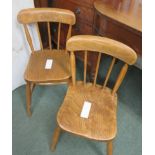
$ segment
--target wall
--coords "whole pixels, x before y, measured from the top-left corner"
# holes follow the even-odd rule
[[[25,84],[24,78],[23,77],[25,68],[28,61],[29,56],[31,52],[27,42],[25,36],[22,25],[18,23],[17,19],[17,15],[19,11],[25,8],[33,8],[34,6],[33,0],[13,0],[12,9],[12,90],[13,90],[22,85]],[[38,40],[34,40],[36,47],[39,46]],[[36,37],[36,33],[34,32],[33,34],[33,38],[35,38]],[[32,33],[34,30],[33,25],[32,27],[31,25]]]

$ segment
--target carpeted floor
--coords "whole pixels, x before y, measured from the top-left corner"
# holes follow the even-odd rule
[[[54,129],[56,126],[56,115],[59,108],[62,102],[64,97],[67,90],[67,85],[56,85],[54,86],[37,86],[34,91],[33,95],[32,104],[32,110],[33,114],[31,118],[27,117],[26,113],[25,98],[25,86],[22,86],[13,91],[12,106],[13,117],[12,121],[13,125],[12,127],[13,149],[13,155],[106,155],[106,143],[98,142],[79,137],[65,132],[61,134],[57,147],[54,153],[49,150],[51,139]],[[142,109],[142,100],[141,91],[142,87],[141,84],[142,80],[141,78],[142,74],[141,70],[131,66],[128,72],[123,83],[118,92],[119,97],[118,108],[118,131],[117,136],[114,142],[114,151],[113,155],[142,155],[142,119],[141,115]],[[81,66],[79,63],[79,70],[77,75],[80,79],[82,75],[80,71]],[[100,71],[99,72],[101,78],[105,68],[100,67]],[[115,71],[122,65],[117,62]],[[115,78],[115,73],[111,76]],[[100,79],[98,82],[101,83]],[[111,81],[110,84],[114,82]],[[104,60],[103,63],[104,66]]]

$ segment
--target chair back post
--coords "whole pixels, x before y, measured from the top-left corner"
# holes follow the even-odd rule
[[[73,51],[72,51],[70,55],[71,67],[72,79],[72,81],[73,87],[76,83],[76,68],[75,55]]]
[[[28,41],[31,51],[34,52],[34,49],[32,39],[26,24],[24,24],[24,28],[26,36],[27,41]]]
[[[40,32],[38,23],[34,24],[36,25],[37,32],[39,39],[41,50],[43,50],[43,45]]]
[[[107,72],[107,74],[105,80],[103,84],[103,88],[107,87],[106,86],[112,71],[113,67],[115,63],[116,59],[118,59],[124,62],[125,63],[121,70],[119,74],[112,90],[112,95],[114,95],[117,91],[121,84],[125,76],[128,69],[128,65],[132,65],[136,62],[137,58],[135,51],[126,45],[120,42],[104,37],[88,35],[77,35],[79,36],[74,36],[70,38],[67,42],[66,47],[67,51],[71,51],[71,61],[72,75],[73,85],[75,85],[76,79],[75,58],[74,52],[80,52],[84,51],[84,85],[86,82],[86,75],[87,57],[87,53],[92,51],[93,52],[99,52],[97,62],[96,68],[94,81],[93,83],[94,87],[96,84],[99,67],[100,63],[101,55],[103,53],[113,57],[112,61]]]
[[[61,24],[65,24],[69,25],[68,31],[66,39],[67,40],[71,37],[71,33],[72,25],[74,25],[76,20],[75,15],[72,11],[64,9],[54,8],[31,8],[22,10],[18,13],[18,17],[17,17],[19,22],[24,25],[24,27],[26,35],[27,40],[32,51],[33,53],[34,49],[32,39],[29,31],[26,25],[31,24],[35,24],[39,40],[40,44],[41,50],[43,50],[43,45],[39,29],[38,23],[45,22],[47,23],[48,41],[49,43],[49,48],[52,49],[51,41],[51,37],[50,22],[57,23],[58,23],[58,27],[57,44],[57,48],[59,51],[60,47],[61,27]]]
[[[112,95],[114,95],[117,91],[121,84],[127,72],[128,68],[128,64],[125,63],[120,72],[118,76],[112,91]]]

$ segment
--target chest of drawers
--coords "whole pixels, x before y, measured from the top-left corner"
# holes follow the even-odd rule
[[[61,8],[70,10],[74,12],[76,16],[76,23],[73,27],[72,31],[72,35],[87,34],[93,34],[93,27],[94,9],[93,4],[94,0],[53,0],[52,3],[52,7]],[[64,46],[65,42],[64,37],[63,37],[61,39],[61,45]],[[61,28],[65,29],[62,31],[65,33],[66,33],[65,28],[66,30],[65,26]],[[63,33],[62,35],[63,36]]]

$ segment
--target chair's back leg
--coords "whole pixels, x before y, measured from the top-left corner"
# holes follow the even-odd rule
[[[26,104],[27,112],[28,116],[31,116],[32,115],[31,108],[31,98],[32,94],[31,89],[31,83],[29,82],[27,82],[26,87]]]

